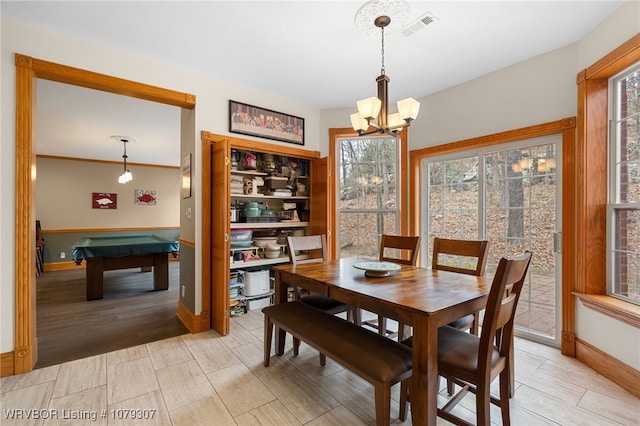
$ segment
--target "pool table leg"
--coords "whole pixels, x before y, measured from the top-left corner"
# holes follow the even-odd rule
[[[87,300],[95,300],[103,298],[103,280],[104,262],[104,258],[100,257],[86,260],[86,286]]]
[[[153,269],[154,277],[154,290],[168,290],[169,279],[168,276],[168,255],[165,253],[154,254],[154,265]]]

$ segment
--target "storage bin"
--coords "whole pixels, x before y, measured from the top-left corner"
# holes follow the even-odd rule
[[[249,310],[253,310],[260,309],[267,306],[270,306],[271,302],[270,298],[272,297],[268,296],[267,297],[256,299],[249,300],[246,302],[248,311]]]
[[[267,187],[267,190],[280,189],[285,188],[287,187],[288,179],[287,177],[281,177],[272,176],[264,178],[266,187]]]
[[[269,269],[264,269],[266,270],[245,271],[244,276],[245,280],[244,295],[247,296],[254,296],[264,294],[270,292],[270,288]]]
[[[231,242],[238,242],[251,241],[253,231],[250,229],[238,229],[236,230],[231,230]]]

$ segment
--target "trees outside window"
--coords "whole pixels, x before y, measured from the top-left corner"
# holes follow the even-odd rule
[[[337,139],[338,205],[338,234],[336,239],[340,257],[358,256],[376,258],[378,254],[379,238],[383,233],[390,234],[398,234],[399,224],[399,139],[387,136],[375,137],[347,137]]]

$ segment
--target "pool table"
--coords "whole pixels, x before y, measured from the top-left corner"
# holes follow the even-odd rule
[[[153,267],[154,279],[154,290],[168,290],[168,257],[170,253],[177,257],[179,249],[179,242],[152,235],[137,235],[133,236],[97,237],[83,238],[72,246],[72,255],[75,262],[78,266],[86,259],[86,300],[103,299],[103,271],[141,267],[142,272],[150,272]]]

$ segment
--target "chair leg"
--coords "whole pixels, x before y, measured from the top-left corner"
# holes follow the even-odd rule
[[[510,399],[510,392],[512,392],[510,376],[509,371],[508,365],[502,373],[501,373],[499,378],[500,384],[500,406],[502,418],[502,425],[510,425]]]
[[[474,315],[474,319],[471,325],[470,329],[470,333],[477,336],[478,334],[479,336],[479,312],[476,312],[472,315]]]
[[[267,315],[265,315],[264,322],[264,360],[263,362],[265,367],[268,367],[270,363],[271,348],[272,344],[273,330],[273,324],[270,319]]]
[[[406,420],[408,413],[408,406],[411,377],[402,381],[400,387],[399,415],[399,420],[403,422]]]
[[[380,315],[378,315],[378,333],[383,336],[386,336],[387,326],[387,318]]]
[[[451,379],[447,379],[447,393],[450,397],[451,396],[454,394],[455,390],[455,384]]]
[[[376,426],[386,426],[390,425],[390,415],[391,393],[389,385],[381,384],[375,384],[375,402],[376,422]]]
[[[477,426],[490,426],[490,383],[486,383],[481,386],[476,386],[476,406]]]
[[[351,322],[359,326],[363,325],[362,324],[361,316],[361,312],[360,308],[353,307],[353,308],[348,310],[347,313],[347,321]]]
[[[294,356],[298,356],[299,352],[300,341],[298,338],[294,337],[293,338],[293,350]]]
[[[515,382],[514,359],[514,338],[512,335],[512,341],[510,345],[508,365],[509,373],[509,398],[513,397],[515,393]]]

